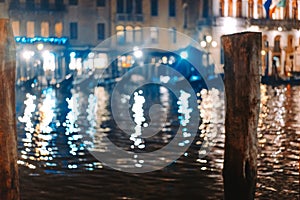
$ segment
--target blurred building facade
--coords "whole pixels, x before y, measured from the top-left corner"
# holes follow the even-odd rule
[[[294,71],[300,71],[300,51],[299,47],[300,41],[299,23],[300,17],[300,1],[296,0],[213,0],[213,5],[209,19],[210,25],[212,28],[212,35],[218,42],[220,45],[220,37],[225,34],[229,34],[244,31],[253,31],[262,32],[263,41],[262,54],[262,74],[270,74],[274,73],[274,67],[276,67],[281,75],[288,75],[289,72]],[[223,64],[222,56],[220,54],[222,50],[220,46],[213,55],[217,63]]]
[[[1,11],[8,10],[15,36],[30,38],[40,37],[45,38],[67,38],[67,44],[54,46],[50,41],[50,48],[63,48],[72,51],[84,51],[94,48],[103,53],[136,45],[173,50],[187,46],[193,40],[199,42],[211,55],[218,71],[222,72],[223,63],[221,39],[221,35],[244,31],[258,31],[263,33],[262,61],[263,73],[272,74],[272,64],[276,66],[280,74],[285,74],[289,71],[300,71],[300,50],[299,46],[300,40],[299,24],[300,16],[300,1],[296,0],[211,0],[204,1],[200,0],[72,0],[0,0],[0,7]],[[178,38],[178,32],[186,34],[191,38],[183,41]],[[110,42],[100,43],[111,37]],[[165,28],[163,32],[160,28]]]

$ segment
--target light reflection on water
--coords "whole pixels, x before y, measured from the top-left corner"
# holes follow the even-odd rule
[[[118,128],[112,118],[110,108],[110,89],[99,87],[90,94],[85,94],[75,89],[70,93],[65,94],[50,88],[40,92],[31,92],[17,91],[17,101],[19,161],[21,172],[21,190],[23,199],[30,199],[34,196],[39,199],[87,199],[108,198],[112,199],[129,198],[139,199],[148,198],[181,198],[222,199],[222,178],[221,174],[223,163],[224,135],[224,93],[217,90],[199,92],[199,107],[202,120],[199,126],[199,132],[194,141],[184,140],[184,136],[189,136],[189,130],[185,129],[185,125],[189,123],[189,118],[192,111],[188,103],[189,93],[182,90],[180,99],[176,99],[166,88],[160,87],[156,96],[142,89],[137,91],[133,97],[127,96],[121,96],[126,103],[132,97],[131,118],[136,124],[131,135],[127,135]],[[299,191],[300,119],[299,111],[300,87],[279,87],[273,88],[261,85],[261,109],[258,134],[259,144],[258,181],[256,195],[258,199],[296,199]],[[90,155],[86,148],[91,148],[103,151],[107,151],[107,146],[102,139],[107,137],[116,144],[124,149],[132,151],[150,151],[161,148],[172,140],[181,123],[183,139],[179,145],[188,145],[192,143],[190,148],[181,158],[164,169],[156,172],[136,175],[114,171],[104,166]],[[151,137],[143,138],[143,128],[149,126],[153,116],[161,120],[155,126],[161,130],[158,134]],[[155,115],[149,111],[149,96],[154,98],[160,106],[155,107]],[[198,157],[208,152],[209,148],[200,148],[206,139],[208,147],[213,144],[210,155],[204,157]],[[142,167],[145,162],[134,155],[135,167]],[[120,160],[120,164],[127,164],[126,160]]]

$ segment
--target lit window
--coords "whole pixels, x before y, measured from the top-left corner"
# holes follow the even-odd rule
[[[118,58],[118,67],[127,68],[131,67],[133,63],[134,62],[132,56],[130,55],[126,55],[128,56],[122,56]]]
[[[158,28],[154,27],[151,27],[150,30],[150,34],[151,42],[154,43],[158,43]]]
[[[176,43],[177,41],[177,35],[176,28],[172,27],[174,28],[171,28],[169,29],[170,37],[172,43]]]
[[[49,23],[47,22],[42,22],[41,25],[41,36],[44,37],[49,37]]]
[[[128,43],[132,43],[133,41],[133,28],[130,26],[126,26],[126,42]]]
[[[55,24],[55,36],[58,37],[62,37],[63,30],[63,26],[62,22],[59,22]]]
[[[122,26],[117,26],[116,28],[117,40],[118,44],[124,44],[125,42],[125,38],[124,27]]]
[[[137,26],[136,26],[134,30],[134,34],[135,42],[140,43],[142,42],[142,34],[141,27]]]
[[[34,31],[34,27],[35,25],[33,21],[28,21],[26,25],[27,27],[27,37],[29,37],[33,38],[35,36]]]
[[[20,22],[18,21],[13,21],[12,23],[12,27],[14,35],[15,36],[20,36]]]

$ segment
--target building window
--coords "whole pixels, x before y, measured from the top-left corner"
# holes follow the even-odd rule
[[[28,21],[26,25],[27,35],[27,37],[33,38],[35,35],[34,33],[35,29],[34,31],[35,26],[34,28],[35,25],[33,21]]]
[[[142,9],[143,5],[142,7],[143,1],[141,0],[136,0],[135,3],[135,10],[136,8],[135,13],[138,14],[142,14]]]
[[[177,33],[176,28],[172,27],[174,28],[171,28],[169,29],[170,37],[172,43],[176,43],[177,41]]]
[[[59,38],[60,37],[62,37],[63,30],[63,26],[62,22],[57,22],[55,25],[55,36]]]
[[[47,22],[42,22],[41,25],[41,36],[44,37],[49,37],[49,23]]]
[[[132,43],[133,41],[133,27],[131,26],[126,26],[126,30],[125,35],[127,44],[128,43]]]
[[[44,9],[48,9],[49,7],[49,0],[41,0],[41,8]]]
[[[78,5],[78,0],[69,0],[69,5]]]
[[[117,13],[124,13],[124,0],[117,0]]]
[[[20,36],[20,22],[18,21],[13,21],[12,23],[12,27],[14,35],[15,36]]]
[[[171,17],[175,17],[176,15],[176,0],[169,0],[169,16]]]
[[[70,39],[77,39],[78,37],[78,26],[76,22],[72,22],[71,24],[70,22]]]
[[[133,12],[133,0],[126,0],[126,13],[130,14],[131,13]]]
[[[117,26],[116,29],[117,39],[117,43],[120,44],[124,44],[125,42],[125,36],[124,27],[122,26]]]
[[[138,14],[142,14],[143,10],[142,11],[143,5],[143,1],[141,0],[117,0],[117,13],[121,14],[124,13],[131,14],[133,13]]]
[[[210,10],[209,6],[209,2],[207,1],[203,1],[203,18],[208,18],[209,16],[209,8]]]
[[[141,43],[142,41],[142,32],[141,27],[137,26],[134,28],[134,39],[136,43]]]
[[[154,43],[158,43],[158,28],[154,27],[151,27],[150,30],[150,34],[151,42]]]
[[[97,35],[98,40],[104,40],[105,38],[105,24],[103,23],[98,23],[97,26],[97,31],[98,35],[97,33],[98,37]]]
[[[158,0],[151,0],[151,16],[158,16]]]
[[[34,1],[35,0],[26,0],[26,8],[29,9],[34,9],[35,6]]]
[[[97,0],[97,6],[100,7],[105,7],[106,3],[106,1],[104,0]]]
[[[63,0],[55,0],[55,5],[58,9],[59,8],[63,5]]]

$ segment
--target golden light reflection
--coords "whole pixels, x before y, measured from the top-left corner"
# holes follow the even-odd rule
[[[223,159],[217,159],[218,157],[223,158],[223,150],[219,150],[224,148],[225,128],[224,124],[225,122],[225,104],[224,93],[214,88],[210,90],[203,89],[196,95],[200,98],[198,101],[199,105],[198,107],[200,111],[201,123],[199,127],[200,135],[199,134],[200,140],[196,142],[196,144],[202,146],[198,153],[200,157],[204,157],[201,155],[207,155],[209,156],[204,158],[209,159],[213,159],[209,161],[203,158],[196,160],[202,165],[210,162],[210,168],[202,167],[201,170],[207,170],[211,171],[214,169],[222,169],[223,165]],[[213,154],[208,154],[209,151],[214,152]],[[209,158],[211,157],[216,157],[216,158]],[[212,150],[209,148],[212,147]]]
[[[135,149],[136,148],[141,149],[145,148],[145,146],[144,141],[141,136],[142,134],[142,125],[146,120],[144,114],[143,104],[145,103],[145,97],[142,95],[144,91],[140,90],[139,91],[134,93],[134,103],[132,107],[133,116],[135,124],[136,124],[135,129],[134,127],[135,132],[131,134],[130,139],[130,140],[134,142],[132,146],[131,144],[131,149]]]
[[[178,117],[181,125],[182,125],[182,129],[183,141],[178,144],[178,146],[183,146],[191,144],[189,143],[191,142],[187,139],[184,139],[191,137],[191,134],[187,128],[188,123],[189,124],[192,110],[193,109],[189,107],[189,100],[188,100],[191,96],[191,95],[183,90],[180,90],[180,95],[177,103],[178,105],[178,113],[181,115]]]
[[[40,161],[44,161],[53,160],[53,149],[49,145],[52,140],[54,135],[50,133],[52,133],[53,129],[51,125],[56,115],[54,113],[54,109],[56,105],[56,99],[55,92],[52,88],[48,88],[43,90],[40,98],[39,99],[40,103],[36,102],[37,96],[28,93],[24,102],[25,107],[23,116],[18,118],[20,122],[25,124],[25,137],[21,139],[26,150],[21,150],[21,158],[25,160]],[[23,161],[19,161],[19,164],[26,166],[31,169],[35,169],[34,165],[28,162]],[[35,126],[33,123],[36,119],[38,123]]]

